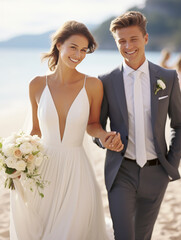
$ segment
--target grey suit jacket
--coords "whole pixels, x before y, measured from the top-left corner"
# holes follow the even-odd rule
[[[151,101],[151,113],[152,129],[153,133],[155,150],[160,161],[163,167],[170,177],[175,180],[180,178],[178,168],[181,156],[181,93],[179,87],[177,74],[175,70],[168,70],[149,62]],[[108,192],[111,188],[118,171],[120,167],[127,147],[128,139],[128,115],[123,78],[123,70],[121,66],[107,74],[99,76],[102,81],[104,88],[104,96],[102,105],[100,121],[103,128],[106,129],[107,119],[110,118],[110,127],[112,131],[120,132],[122,141],[124,145],[124,148],[122,152],[116,152],[108,150],[107,149],[105,167],[105,181]],[[167,113],[171,121],[172,135],[172,141],[168,151],[165,138],[165,126],[167,117]],[[160,91],[155,95],[156,84],[158,79],[163,79],[166,85],[166,89]],[[94,142],[100,146],[99,139],[95,139]]]

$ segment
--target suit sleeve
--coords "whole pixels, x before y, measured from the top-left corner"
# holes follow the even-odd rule
[[[168,156],[167,154],[167,159],[170,163],[172,165],[177,168],[178,168],[180,162],[181,156],[181,93],[179,85],[178,77],[175,70],[175,77],[171,93],[169,107],[168,111],[169,117],[171,121],[170,125],[172,129],[171,143],[169,149]]]

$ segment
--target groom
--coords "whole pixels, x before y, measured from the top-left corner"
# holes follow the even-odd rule
[[[179,87],[176,71],[164,69],[148,61],[145,56],[145,46],[148,42],[148,34],[146,30],[147,19],[139,12],[130,11],[118,17],[111,22],[110,30],[112,33],[119,51],[123,58],[123,64],[109,73],[99,77],[102,81],[104,88],[104,96],[100,121],[105,130],[107,121],[109,117],[111,130],[120,133],[124,148],[121,152],[107,150],[105,166],[105,178],[106,186],[108,191],[109,205],[113,223],[115,240],[150,240],[155,222],[169,181],[173,181],[180,178],[178,168],[181,156],[181,93]],[[173,131],[170,148],[167,150],[165,138],[165,128],[167,113],[171,121],[171,127]],[[96,143],[101,146],[99,139],[95,139]]]

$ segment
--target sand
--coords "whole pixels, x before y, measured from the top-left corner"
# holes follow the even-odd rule
[[[169,183],[160,211],[158,218],[156,222],[152,238],[152,240],[181,240],[181,179],[173,182]],[[109,220],[110,218],[106,191],[104,183],[104,162],[105,150],[100,149],[95,145],[92,142],[90,137],[86,137],[87,154],[88,154],[91,161],[96,174],[96,177],[100,186],[106,218]],[[11,132],[16,131],[21,128],[24,121],[25,116],[27,112],[24,106],[20,106],[17,110],[1,111],[0,116],[0,136],[5,137],[11,134]],[[9,190],[3,189],[1,182],[0,183],[0,240],[9,240]],[[170,134],[167,132],[168,138]]]

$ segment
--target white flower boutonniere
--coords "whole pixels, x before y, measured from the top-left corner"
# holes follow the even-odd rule
[[[163,80],[159,79],[158,78],[156,87],[155,92],[155,96],[159,90],[163,90],[166,89],[166,85]]]

